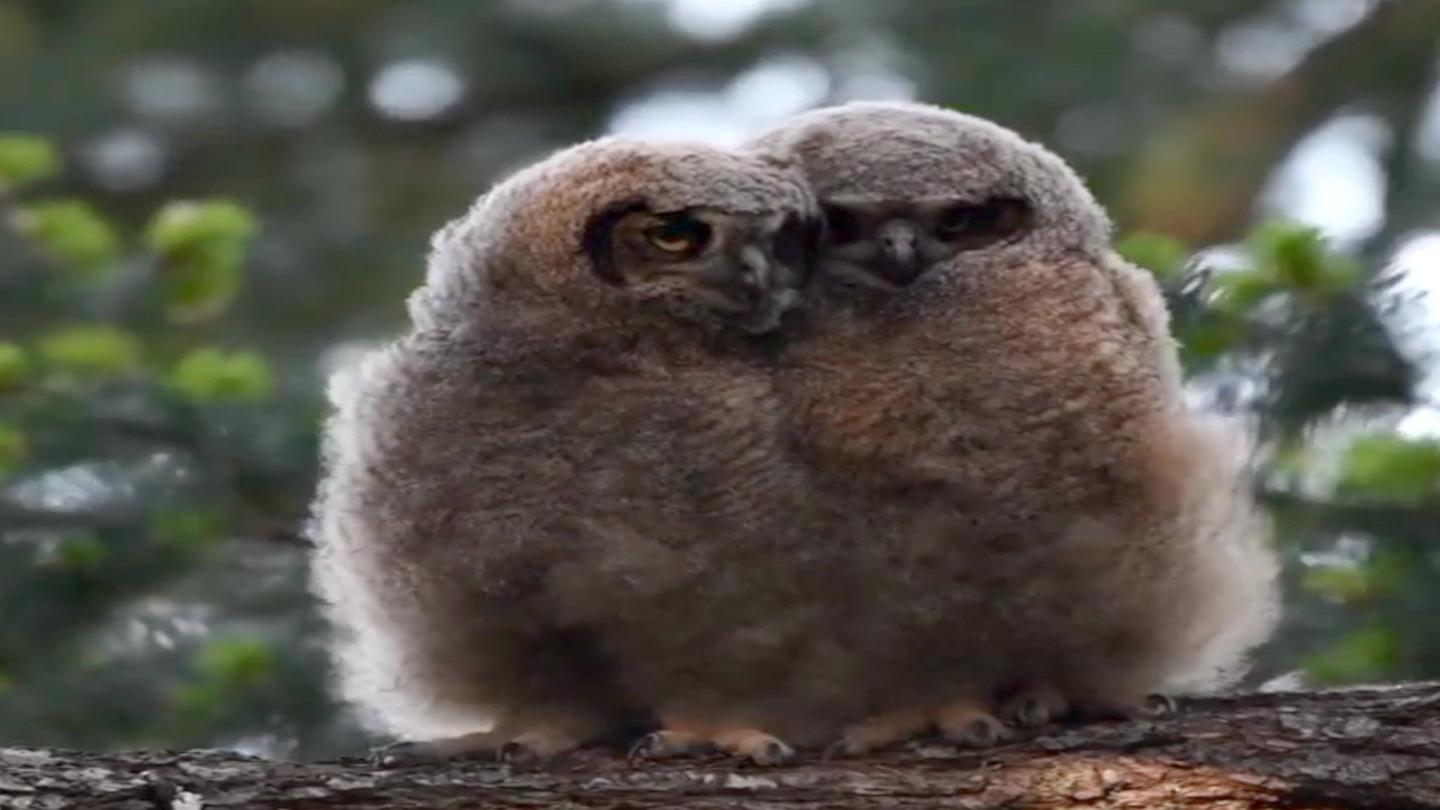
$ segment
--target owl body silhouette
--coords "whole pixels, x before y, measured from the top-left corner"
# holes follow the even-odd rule
[[[842,745],[859,752],[934,726],[956,741],[985,746],[1006,734],[994,713],[1023,726],[1075,710],[1112,714],[1144,713],[1151,692],[1218,689],[1243,669],[1243,654],[1266,636],[1274,623],[1273,563],[1241,473],[1240,447],[1233,432],[1184,408],[1178,360],[1155,282],[1108,249],[1109,220],[1059,158],[989,122],[923,105],[855,104],[800,116],[756,141],[756,148],[799,164],[831,223],[820,263],[821,299],[808,326],[791,337],[777,378],[820,489],[862,519],[852,524],[868,572],[858,587],[871,607],[856,619],[858,655],[869,663],[872,719],[849,730]]]
[[[796,298],[815,211],[799,179],[760,161],[700,147],[605,140],[564,151],[502,184],[436,237],[427,282],[411,299],[412,331],[332,387],[337,409],[328,430],[327,473],[317,505],[315,582],[334,627],[342,692],[377,727],[412,741],[390,753],[393,760],[496,750],[507,756],[556,754],[607,732],[633,710],[657,716],[664,728],[646,739],[641,753],[657,757],[711,745],[762,761],[783,759],[790,748],[773,734],[802,739],[830,734],[856,690],[843,687],[830,630],[842,620],[813,589],[845,572],[814,557],[803,467],[784,453],[785,422],[757,334],[771,331]],[[828,672],[828,690],[802,674]]]

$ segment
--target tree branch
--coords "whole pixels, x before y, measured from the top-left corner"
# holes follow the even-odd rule
[[[1440,808],[1440,682],[1387,687],[1187,701],[1177,717],[1162,721],[1101,724],[1062,729],[983,753],[924,743],[864,759],[827,762],[811,757],[786,768],[745,768],[720,760],[630,765],[613,753],[588,750],[537,772],[486,763],[383,770],[360,761],[314,764],[274,763],[221,752],[93,754],[0,748],[0,808],[291,808],[633,808],[911,808],[945,806],[972,808]]]
[[[1181,117],[1156,136],[1133,164],[1121,201],[1125,220],[1135,229],[1164,232],[1193,245],[1206,245],[1232,238],[1241,231],[1271,171],[1301,137],[1348,104],[1384,102],[1397,88],[1425,82],[1432,74],[1437,45],[1433,33],[1440,25],[1440,4],[1430,0],[1386,0],[1358,24],[1313,49],[1295,68],[1253,92],[1203,105]]]

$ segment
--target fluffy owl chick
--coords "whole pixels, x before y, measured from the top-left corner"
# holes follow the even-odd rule
[[[374,727],[414,741],[393,756],[441,756],[481,750],[552,756],[609,730],[633,707],[657,712],[667,729],[649,739],[643,753],[666,754],[709,743],[766,761],[789,750],[760,729],[776,704],[808,631],[834,623],[798,597],[797,533],[785,531],[800,474],[780,453],[783,423],[768,375],[746,338],[772,329],[796,299],[818,215],[801,181],[770,164],[708,148],[603,140],[560,152],[493,189],[434,240],[426,284],[410,298],[413,329],[331,388],[336,408],[327,430],[326,473],[315,509],[314,583],[333,625],[341,690]]]
[[[873,607],[861,621],[856,643],[872,647],[874,719],[849,730],[841,747],[861,751],[935,725],[955,740],[985,745],[1004,734],[992,714],[996,693],[1013,694],[1002,714],[1029,725],[1078,708],[1114,714],[1140,712],[1153,691],[1213,689],[1239,673],[1244,653],[1266,637],[1274,622],[1273,563],[1246,491],[1233,438],[1183,407],[1178,362],[1162,298],[1152,279],[1111,252],[1109,221],[1073,172],[1057,156],[992,123],[926,105],[854,104],[805,114],[757,140],[754,148],[798,163],[825,211],[830,228],[820,258],[823,303],[808,330],[789,345],[779,379],[807,455],[831,497],[865,518],[850,525],[870,536],[868,580],[858,588]]]

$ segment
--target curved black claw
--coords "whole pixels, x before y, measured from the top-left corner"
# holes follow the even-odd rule
[[[1032,696],[1023,696],[1007,702],[999,711],[1000,718],[1021,729],[1032,729],[1042,727],[1050,723],[1054,719],[1049,708],[1044,701]]]
[[[1082,721],[1111,720],[1153,720],[1174,714],[1178,709],[1176,702],[1170,697],[1160,694],[1152,694],[1146,696],[1137,702],[1106,700],[1083,701],[1074,706],[1074,715]]]
[[[943,730],[943,735],[948,741],[965,747],[981,749],[994,747],[1010,738],[1010,732],[997,720],[991,717],[978,717],[957,728]]]
[[[1151,718],[1160,718],[1175,715],[1179,710],[1178,702],[1171,696],[1161,693],[1152,693],[1145,697],[1143,703],[1144,707],[1150,714]]]
[[[746,755],[749,760],[758,765],[765,766],[771,766],[783,764],[793,759],[796,754],[793,748],[778,739],[771,739],[766,741],[756,750],[750,751]]]
[[[708,742],[689,735],[661,730],[645,734],[630,747],[627,756],[632,763],[648,759],[669,758],[707,754],[714,752],[714,746]]]
[[[842,737],[828,744],[822,751],[821,758],[825,760],[837,759],[860,755],[868,752],[868,747],[847,738]]]
[[[503,744],[496,752],[496,758],[498,762],[515,767],[524,768],[537,767],[547,762],[548,758],[523,743],[512,740]]]
[[[432,743],[426,742],[404,741],[376,748],[371,751],[369,757],[372,764],[382,767],[403,767],[438,764],[450,759]]]

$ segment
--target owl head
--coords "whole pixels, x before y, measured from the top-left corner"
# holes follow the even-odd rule
[[[1068,252],[1098,250],[1109,238],[1110,222],[1074,172],[1056,155],[989,121],[928,105],[909,103],[855,103],[806,113],[757,138],[751,145],[761,153],[793,161],[807,179],[823,211],[827,227],[820,255],[821,275],[839,284],[886,291],[902,289],[941,265],[954,268],[1039,259]]]
[[[578,316],[630,320],[677,319],[710,327],[762,334],[777,327],[783,314],[798,304],[821,228],[816,204],[797,173],[766,160],[699,145],[641,142],[611,137],[564,150],[508,179],[484,196],[466,216],[443,229],[435,238],[427,285],[411,303],[419,319],[472,317],[481,309],[490,317],[504,317],[505,309],[550,303]]]

